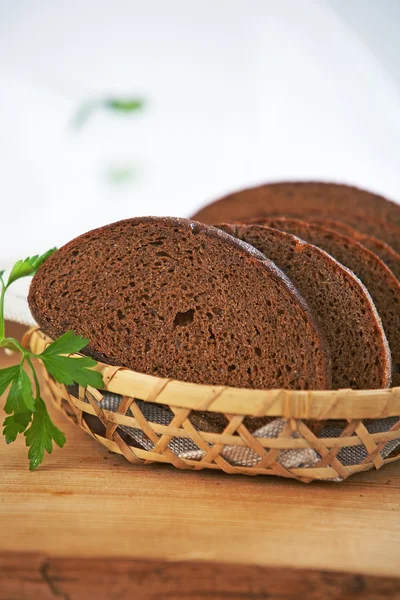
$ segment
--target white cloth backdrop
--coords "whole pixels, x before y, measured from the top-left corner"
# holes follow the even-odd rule
[[[4,267],[15,259],[60,245],[85,230],[129,216],[148,214],[187,216],[202,203],[235,188],[264,181],[291,178],[312,178],[355,183],[400,200],[400,43],[398,33],[400,6],[399,0],[168,0],[113,0],[59,0],[0,0],[0,176],[1,230],[0,259]],[[136,95],[149,99],[142,114],[127,116],[97,113],[79,133],[70,127],[71,117],[83,100],[108,95]],[[133,168],[132,178],[112,184],[106,174],[113,168]]]

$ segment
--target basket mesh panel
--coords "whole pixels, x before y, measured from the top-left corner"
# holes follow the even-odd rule
[[[315,466],[321,459],[321,455],[315,450],[311,448],[282,450],[277,458],[277,462],[286,468],[307,467]],[[226,445],[220,454],[229,464],[237,466],[252,467],[256,466],[263,459],[252,449],[245,446],[232,446]],[[172,411],[164,406],[140,400],[135,400],[136,404],[146,419],[151,422],[168,426],[174,418]],[[205,452],[201,449],[190,439],[175,437],[167,444],[171,451],[181,458],[200,460],[205,456]],[[366,459],[369,453],[364,445],[342,447],[336,457],[346,466],[360,464]],[[120,425],[117,431],[123,431],[125,439],[131,439],[133,444],[139,446],[146,450],[151,451],[155,445],[142,430],[126,426]],[[286,423],[283,419],[277,418],[259,429],[252,434],[254,438],[276,438],[281,434]],[[395,417],[366,422],[365,426],[369,433],[387,432],[399,420]],[[113,412],[117,412],[123,396],[108,392],[103,392],[103,398],[100,404],[103,409]],[[333,422],[328,422],[318,437],[325,438],[333,438],[341,435],[346,424],[337,424]],[[386,443],[380,451],[381,457],[385,459],[398,448],[400,448],[400,440],[394,440]],[[77,392],[72,385],[69,389],[70,393]],[[300,437],[298,433],[294,432],[291,437]],[[128,408],[127,415],[132,416],[132,412]]]

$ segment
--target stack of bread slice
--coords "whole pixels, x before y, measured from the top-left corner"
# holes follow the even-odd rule
[[[349,388],[364,389],[384,388],[400,384],[400,342],[397,335],[400,322],[399,244],[395,249],[392,244],[400,227],[400,207],[372,194],[344,186],[294,183],[267,186],[234,194],[205,207],[193,220],[152,217],[128,219],[86,233],[61,248],[42,265],[32,282],[29,298],[31,312],[44,332],[54,339],[69,329],[91,340],[83,352],[102,362],[161,377],[198,383],[246,388],[327,389]]]
[[[291,280],[309,304],[311,310],[327,339],[331,355],[333,388],[349,387],[362,388],[396,386],[400,385],[400,346],[398,336],[400,325],[400,206],[380,196],[351,186],[314,182],[290,182],[269,184],[237,192],[209,204],[192,217],[207,223],[217,223],[219,227],[256,247],[276,263]],[[375,352],[380,343],[382,330],[378,328],[373,313],[381,323],[390,353],[391,372],[386,371],[379,385],[375,378],[383,361],[378,359],[375,364],[378,369],[374,376],[373,357],[368,355],[368,351]],[[315,261],[319,251],[325,254],[326,265],[330,264],[330,270],[322,271],[321,262]],[[371,324],[371,332],[368,340],[358,326],[362,322]],[[334,280],[340,278],[342,283],[341,290]],[[356,287],[355,280],[358,286],[358,299],[353,295]]]

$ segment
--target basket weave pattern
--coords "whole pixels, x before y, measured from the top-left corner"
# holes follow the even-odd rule
[[[96,369],[102,373],[105,390],[123,396],[117,410],[113,412],[102,407],[103,393],[93,388],[76,387],[76,391],[57,382],[45,371],[45,380],[49,394],[58,408],[109,450],[121,454],[130,462],[136,464],[148,464],[154,462],[170,463],[180,469],[218,469],[230,474],[262,475],[277,475],[303,481],[345,479],[353,473],[369,470],[400,459],[400,453],[383,458],[381,451],[388,442],[400,439],[400,388],[385,390],[345,390],[312,392],[280,390],[253,390],[194,384],[137,373],[125,368],[98,363]],[[285,419],[281,434],[274,438],[255,437],[243,423],[247,416],[265,416]],[[223,432],[213,433],[196,428],[190,420],[193,411],[224,413],[228,423]],[[319,458],[313,467],[284,467],[278,459],[283,451],[313,448]],[[259,458],[254,466],[240,466],[230,463],[222,454],[227,446],[239,446],[251,449]],[[140,407],[141,402],[156,403],[170,410],[173,416],[168,426],[147,420]],[[202,452],[202,459],[196,460],[179,456],[168,447],[173,438],[191,439]],[[336,418],[343,423],[339,437],[317,437],[311,424]],[[153,444],[150,451],[127,443],[121,427],[141,430]],[[360,464],[347,465],[337,456],[341,449],[362,445],[366,450],[366,456]],[[52,340],[37,329],[29,331],[24,341],[36,353],[42,352]],[[363,419],[383,419],[396,416],[390,430],[377,433],[369,433]],[[93,418],[102,425],[101,434],[92,424]]]

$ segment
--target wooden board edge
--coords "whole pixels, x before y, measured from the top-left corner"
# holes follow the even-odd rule
[[[229,600],[233,598],[241,600],[297,600],[302,597],[311,600],[353,600],[358,597],[367,600],[400,600],[400,578],[386,577],[339,572],[279,567],[247,566],[188,561],[176,562],[120,558],[82,558],[52,557],[39,554],[0,553],[0,600],[73,600],[88,599],[105,600],[111,598],[115,600],[152,600],[156,598],[202,600]]]

